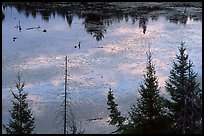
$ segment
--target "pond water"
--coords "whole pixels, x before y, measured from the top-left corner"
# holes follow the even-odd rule
[[[187,13],[192,14],[202,13],[202,8],[188,7],[186,11],[186,18],[179,20],[168,16],[164,12],[159,10],[154,12],[155,18],[147,16],[148,14],[141,15],[139,18],[134,20],[132,15],[126,14],[125,17],[117,18],[113,17],[100,19],[100,16],[90,15],[79,14],[76,12],[67,12],[66,17],[54,12],[48,16],[44,16],[39,12],[31,14],[25,11],[7,6],[9,7],[2,7],[5,17],[2,21],[2,119],[3,123],[8,121],[9,117],[8,110],[11,105],[10,99],[12,98],[10,91],[15,89],[15,84],[14,80],[19,70],[22,74],[22,80],[25,81],[25,90],[29,93],[29,97],[36,121],[35,133],[62,133],[63,125],[59,115],[57,113],[61,106],[64,83],[64,70],[65,56],[68,55],[68,72],[69,76],[68,85],[69,97],[74,106],[74,111],[78,122],[81,122],[81,128],[85,129],[85,133],[109,133],[116,128],[107,124],[108,117],[107,104],[107,93],[110,87],[114,90],[116,104],[117,102],[120,110],[124,116],[130,110],[130,106],[136,102],[138,95],[139,86],[142,82],[145,69],[146,59],[146,53],[150,47],[153,54],[153,61],[157,70],[156,74],[159,79],[159,84],[161,88],[161,94],[168,97],[164,89],[165,82],[168,78],[169,72],[172,67],[172,63],[178,53],[178,49],[181,41],[184,41],[190,58],[194,64],[194,69],[198,74],[198,80],[202,83],[202,20],[190,17]],[[86,121],[94,118],[104,118],[100,120]],[[177,12],[183,10],[183,7],[178,7]],[[80,41],[80,49],[78,46]]]

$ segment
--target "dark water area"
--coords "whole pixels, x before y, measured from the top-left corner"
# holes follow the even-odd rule
[[[164,84],[168,77],[173,61],[178,53],[178,47],[180,47],[180,42],[184,41],[189,57],[194,64],[194,69],[198,74],[198,80],[202,83],[202,3],[196,2],[126,2],[98,2],[94,3],[76,2],[72,3],[66,2],[3,2],[2,5],[2,119],[3,123],[8,121],[9,117],[8,110],[11,104],[10,100],[12,97],[10,91],[15,90],[14,81],[18,71],[22,72],[22,78],[25,82],[25,90],[29,93],[28,97],[36,118],[36,133],[63,133],[63,125],[60,121],[57,111],[60,107],[62,100],[60,94],[64,87],[64,68],[65,56],[68,55],[68,75],[69,73],[68,87],[70,100],[74,106],[74,111],[80,127],[85,129],[85,133],[109,133],[116,128],[107,124],[108,117],[107,104],[107,93],[110,87],[115,92],[116,100],[123,115],[127,115],[131,105],[135,103],[138,97],[139,84],[142,83],[146,60],[146,53],[150,47],[153,54],[153,61],[156,68],[162,95],[169,97],[164,88]],[[90,121],[94,118],[101,118],[103,119]]]
[[[176,9],[176,6],[179,6],[179,3],[175,4],[176,3],[147,3],[141,2],[133,4],[115,3],[102,2],[94,3],[85,3],[81,2],[77,3],[60,2],[54,3],[50,3],[28,2],[19,3],[7,3],[3,4],[3,8],[10,7],[15,7],[19,13],[24,14],[27,18],[31,15],[35,19],[37,15],[41,15],[42,20],[49,22],[51,17],[55,18],[55,16],[60,16],[66,20],[69,27],[71,27],[73,18],[75,16],[84,20],[83,24],[85,29],[87,33],[92,35],[98,41],[102,40],[106,32],[107,27],[111,25],[115,21],[119,22],[123,20],[128,21],[130,18],[133,25],[137,21],[139,21],[139,27],[143,28],[143,33],[147,32],[146,31],[147,25],[148,20],[157,20],[159,16],[164,15],[168,21],[176,24],[180,23],[182,24],[186,24],[188,18],[195,20],[202,20],[202,11],[198,11],[200,7],[202,7],[201,3],[190,3],[186,2],[185,4],[180,5],[180,9]],[[193,10],[196,10],[190,13],[188,8],[199,8]],[[194,7],[188,7],[192,5]]]

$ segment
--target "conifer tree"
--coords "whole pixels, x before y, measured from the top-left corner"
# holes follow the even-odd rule
[[[110,111],[110,116],[109,114],[110,120],[108,121],[110,125],[115,125],[119,128],[114,132],[118,132],[122,133],[123,125],[123,121],[124,123],[125,119],[118,110],[117,107],[119,105],[114,102],[113,90],[112,92],[111,87],[108,92],[108,94],[107,99],[108,97],[107,105],[110,107],[106,108]]]
[[[31,109],[28,104],[27,97],[28,93],[23,90],[23,88],[25,84],[25,82],[21,83],[21,78],[19,73],[18,72],[16,84],[15,88],[16,87],[18,91],[18,92],[16,95],[13,91],[12,94],[14,98],[12,101],[13,105],[13,106],[11,110],[9,110],[11,117],[11,118],[8,125],[3,125],[3,126],[5,129],[7,134],[31,134],[34,130],[34,118],[31,112]]]
[[[192,70],[193,64],[190,60],[188,64],[188,57],[185,53],[186,48],[184,46],[184,42],[181,42],[181,46],[179,49],[180,54],[176,56],[176,63],[174,60],[172,71],[171,69],[169,79],[166,83],[166,86],[165,86],[167,93],[168,91],[171,97],[171,101],[170,99],[167,106],[170,112],[171,119],[172,125],[172,131],[176,133],[180,133],[184,134],[191,133],[199,133],[199,131],[201,131],[202,110],[201,112],[202,107],[201,100],[202,91],[199,87],[199,82],[196,80],[197,74]]]
[[[141,97],[137,100],[137,105],[133,105],[131,108],[131,112],[129,112],[130,116],[130,126],[129,133],[167,133],[167,129],[168,125],[167,118],[165,117],[164,102],[164,98],[160,96],[160,92],[158,83],[158,79],[156,76],[156,72],[155,67],[152,61],[152,54],[149,49],[149,52],[147,52],[147,57],[148,59],[146,67],[146,72],[144,76],[144,83],[140,85],[141,90],[140,88],[139,92]]]
[[[68,57],[66,54],[65,61],[65,76],[64,80],[65,82],[64,87],[64,92],[61,96],[63,97],[62,107],[58,110],[59,115],[58,113],[57,117],[61,117],[63,121],[63,134],[82,134],[86,131],[80,127],[82,126],[79,126],[76,118],[74,110],[74,106],[70,99],[68,95],[70,94],[69,90],[68,89],[68,82],[70,79],[69,80],[68,69]],[[61,124],[61,120],[59,120],[60,122]]]
[[[196,77],[197,77],[197,73],[194,72],[192,68],[193,67],[193,63],[189,60],[188,78],[187,85],[187,89],[186,93],[187,93],[186,97],[188,110],[189,115],[188,116],[190,117],[189,122],[189,126],[188,124],[186,133],[201,133],[202,131],[202,90],[199,88],[200,84],[197,80]]]

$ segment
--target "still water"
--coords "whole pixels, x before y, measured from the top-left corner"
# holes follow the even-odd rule
[[[25,81],[25,89],[29,94],[28,98],[32,107],[35,117],[36,133],[62,133],[63,127],[62,121],[59,114],[62,102],[62,96],[64,85],[64,70],[65,56],[68,55],[68,73],[69,77],[68,84],[69,98],[73,105],[75,114],[79,127],[85,130],[85,133],[109,133],[116,128],[107,124],[108,117],[107,104],[107,93],[110,87],[114,91],[116,103],[118,103],[120,110],[124,116],[130,110],[130,106],[136,102],[138,95],[139,86],[142,82],[145,69],[146,59],[146,53],[150,47],[153,54],[153,61],[156,68],[162,95],[168,97],[164,89],[164,83],[168,79],[169,71],[172,67],[172,63],[178,53],[178,47],[180,47],[180,42],[184,41],[190,58],[194,64],[194,69],[198,74],[198,79],[201,83],[202,75],[202,20],[186,16],[185,21],[173,19],[160,11],[156,11],[156,18],[143,16],[134,20],[132,16],[128,14],[119,18],[98,18],[94,15],[86,16],[70,12],[65,12],[69,15],[63,16],[57,12],[44,17],[38,12],[32,15],[12,7],[1,8],[5,15],[2,23],[2,117],[3,123],[7,122],[9,118],[8,110],[11,105],[11,90],[15,91],[15,78],[19,70],[22,74],[22,80]],[[202,8],[188,7],[187,13],[201,12]],[[99,120],[87,121],[94,118],[103,118]],[[178,8],[177,12],[183,9]],[[80,49],[78,46],[80,41]]]

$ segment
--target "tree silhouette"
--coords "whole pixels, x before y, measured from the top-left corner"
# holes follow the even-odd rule
[[[181,46],[179,49],[180,54],[176,56],[177,62],[173,62],[173,67],[171,71],[170,72],[169,81],[166,82],[166,91],[170,93],[171,99],[169,102],[168,107],[170,111],[171,118],[172,124],[172,128],[175,133],[180,133],[184,134],[189,133],[197,133],[201,132],[202,120],[202,107],[201,98],[202,92],[200,88],[199,89],[199,84],[197,80],[196,79],[197,75],[198,74],[193,71],[192,66],[193,68],[193,64],[190,60],[188,64],[188,57],[185,53],[186,48],[184,46],[184,42],[181,42]]]
[[[155,74],[156,74],[155,67],[152,62],[152,53],[149,51],[147,54],[148,61],[147,62],[146,69],[146,73],[144,76],[144,83],[140,85],[141,90],[140,88],[139,92],[141,97],[137,100],[137,105],[133,105],[131,108],[131,112],[129,112],[131,120],[130,121],[130,127],[128,133],[167,133],[168,124],[167,119],[165,115],[164,104],[164,98],[161,97],[159,93],[160,93],[159,87],[158,84],[158,79]]]
[[[114,100],[113,91],[111,89],[111,87],[108,92],[108,94],[107,99],[108,97],[107,105],[110,107],[106,108],[110,111],[110,116],[109,114],[110,120],[108,121],[110,125],[115,125],[119,128],[114,132],[122,132],[123,128],[123,123],[125,120],[125,118],[120,115],[122,114],[118,111],[117,106],[119,105],[115,103]]]
[[[64,98],[62,98],[63,100],[62,107],[60,107],[59,112],[58,110],[59,114],[59,115],[57,116],[62,117],[63,125],[63,134],[83,134],[85,130],[81,128],[79,128],[78,123],[76,119],[75,112],[74,114],[74,109],[73,105],[70,100],[68,96],[69,96],[68,83],[69,78],[67,77],[69,76],[68,73],[68,58],[66,55],[65,60],[65,75],[64,79],[65,83],[64,92],[61,96]]]
[[[11,118],[8,125],[7,126],[3,125],[3,126],[5,129],[7,134],[31,134],[34,130],[34,118],[31,112],[31,109],[28,104],[27,97],[28,94],[25,92],[24,92],[23,88],[25,84],[25,82],[21,83],[21,77],[19,73],[18,72],[17,78],[16,87],[18,91],[18,92],[16,95],[13,91],[12,94],[15,100],[12,100],[13,106],[11,110],[9,110],[11,117]]]

